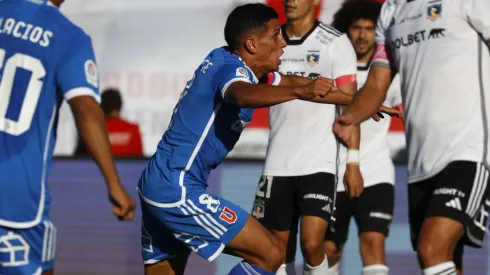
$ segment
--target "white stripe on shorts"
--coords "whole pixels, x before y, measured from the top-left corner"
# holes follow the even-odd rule
[[[189,207],[184,204],[184,205],[179,206],[179,208],[184,214],[189,216],[190,215],[186,212],[189,211],[192,215],[192,216],[197,223],[212,235],[217,239],[219,239],[219,235],[201,222],[201,221],[193,210]],[[184,208],[185,206],[185,210]]]
[[[484,193],[486,189],[489,173],[482,164],[478,164],[476,173],[471,192],[466,209],[466,213],[471,217],[475,215],[481,204]]]
[[[217,221],[208,213],[205,212],[199,208],[190,200],[188,200],[189,204],[197,211],[202,214],[205,214],[207,218],[224,232],[227,232],[227,229]]]

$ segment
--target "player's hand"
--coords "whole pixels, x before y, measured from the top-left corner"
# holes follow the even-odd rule
[[[318,77],[318,78],[305,85],[304,84],[300,90],[299,88],[298,97],[300,99],[311,99],[317,97],[317,96],[324,97],[331,91],[333,91],[337,89],[335,86],[334,81],[330,79],[322,77]]]
[[[362,176],[359,165],[357,164],[347,164],[345,173],[344,178],[344,186],[347,194],[352,198],[356,198],[360,196],[362,194],[363,190],[363,186],[364,184]]]
[[[378,110],[377,114],[380,118],[384,118],[383,113],[388,115],[392,117],[397,117],[403,119],[403,112],[400,110],[393,108],[391,108],[381,105],[379,109]],[[377,121],[380,121],[378,120],[374,119]]]
[[[120,183],[116,184],[110,185],[109,190],[109,199],[113,206],[112,211],[117,218],[122,221],[129,221],[134,219],[134,211],[136,207],[135,203]]]
[[[335,134],[342,143],[349,147],[348,143],[356,125],[352,116],[352,115],[347,112],[337,117],[333,126],[333,130]]]

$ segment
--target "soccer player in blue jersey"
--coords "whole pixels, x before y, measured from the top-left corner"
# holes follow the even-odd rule
[[[103,174],[107,183],[114,214],[121,220],[132,220],[135,205],[120,183],[112,157],[102,112],[97,102],[99,97],[97,69],[90,38],[79,28],[62,15],[57,8],[62,0],[52,0],[52,2],[29,0],[1,0],[0,5],[0,205],[0,274],[52,274],[54,264],[56,241],[56,229],[50,219],[50,195],[46,180],[50,172],[51,160],[55,144],[59,108],[63,100],[67,101],[71,108],[80,133]]]
[[[278,15],[273,9],[263,4],[248,4],[235,8],[228,17],[225,28],[225,38],[228,46],[211,51],[194,73],[194,77],[187,83],[175,109],[168,128],[139,180],[138,187],[142,208],[142,253],[145,265],[145,273],[149,275],[164,274],[183,274],[191,250],[210,261],[214,260],[222,251],[245,259],[231,270],[230,274],[274,274],[283,261],[283,251],[277,239],[244,210],[229,201],[206,192],[207,182],[211,170],[220,164],[238,140],[243,129],[252,118],[253,108],[269,106],[296,99],[327,103],[349,104],[351,97],[334,88],[332,80],[321,77],[315,80],[271,73],[278,70],[283,49],[286,45],[277,20]],[[272,85],[258,84],[260,79]]]

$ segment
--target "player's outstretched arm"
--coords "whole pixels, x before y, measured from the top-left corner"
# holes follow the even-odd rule
[[[327,104],[344,105],[348,105],[352,102],[353,96],[338,89],[332,89],[327,95],[323,97],[319,96],[307,100],[313,102]],[[279,86],[305,85],[313,81],[312,79],[304,77],[291,75],[281,75],[281,80]],[[323,77],[318,77],[321,79],[327,79]],[[328,80],[333,82],[334,81],[329,79]]]
[[[355,96],[353,101],[350,106],[346,108],[345,115],[351,115],[355,124],[357,124],[367,119],[377,112],[385,98],[392,79],[391,69],[385,67],[373,66],[370,70],[367,81],[357,94]]]
[[[121,184],[115,167],[103,114],[98,104],[92,96],[78,96],[68,101],[72,111],[81,137],[86,145],[88,150],[94,159],[102,173],[107,183],[110,201],[113,205],[113,213],[121,220],[132,220],[134,216],[135,203],[128,194]]]
[[[335,90],[333,81],[329,79],[323,79],[319,80],[315,80],[303,85],[283,86],[276,86],[264,84],[253,84],[242,81],[232,82],[224,92],[223,96],[226,101],[236,104],[243,108],[258,108],[271,106],[296,99],[309,100],[318,96],[323,97],[327,95],[333,88]]]

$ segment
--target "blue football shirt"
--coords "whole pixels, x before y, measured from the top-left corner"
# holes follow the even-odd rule
[[[98,98],[98,75],[91,40],[83,31],[62,15],[58,9],[48,2],[31,0],[1,0],[0,5],[0,177],[0,225],[15,228],[27,228],[37,225],[50,205],[50,198],[46,180],[49,174],[51,161],[55,143],[59,108],[63,100],[68,100],[76,96],[89,95]]]

